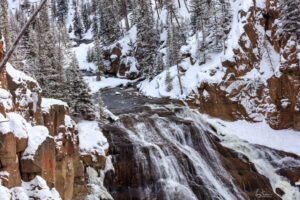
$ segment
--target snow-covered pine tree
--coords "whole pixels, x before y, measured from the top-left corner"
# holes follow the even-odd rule
[[[73,25],[74,35],[80,39],[82,38],[82,35],[84,31],[83,32],[83,27],[81,17],[79,12],[78,11],[77,7],[75,7],[75,11],[73,19]]]
[[[112,7],[112,1],[102,0],[101,3],[101,7],[102,9],[100,10],[101,14],[100,20],[101,34],[101,39],[103,44],[107,46],[116,41],[120,36],[121,31],[119,25],[119,24],[114,15]]]
[[[8,17],[7,13],[8,9],[8,4],[7,0],[1,0],[0,7],[0,28],[1,32],[4,37],[4,40],[7,47],[9,47],[11,42],[10,27],[9,23],[8,22]]]
[[[155,75],[154,73],[155,58],[157,53],[158,39],[159,38],[156,33],[157,33],[154,28],[154,22],[152,14],[150,5],[148,1],[139,1],[137,6],[137,17],[138,21],[136,22],[137,30],[136,52],[135,53],[137,59],[141,67],[142,72],[144,76],[151,79]]]
[[[168,49],[167,52],[167,63],[168,67],[175,65],[180,58],[180,49],[181,45],[180,44],[180,40],[181,38],[179,33],[180,31],[179,27],[175,25],[174,24],[171,19],[171,15],[167,15],[169,16],[169,20],[167,34],[167,40],[166,45]]]
[[[196,54],[199,54],[198,59],[200,59],[200,63],[204,63],[206,62],[207,46],[207,42],[206,40],[208,32],[207,27],[207,23],[210,18],[210,16],[208,10],[209,8],[208,1],[204,0],[191,0],[191,23],[192,29],[196,35],[198,45]],[[198,37],[198,32],[201,31],[201,36],[203,37]],[[199,39],[200,40],[202,41],[200,43]]]
[[[68,15],[68,10],[69,10],[68,8],[69,0],[55,0],[57,1],[56,12],[57,20],[60,22],[65,23],[66,21],[66,19]]]
[[[92,97],[89,93],[90,91],[88,86],[83,80],[82,74],[81,73],[79,69],[79,66],[78,61],[75,54],[73,54],[72,57],[69,68],[67,68],[66,73],[67,80],[69,91],[70,100],[69,103],[71,110],[72,116],[74,117],[78,117],[83,118],[87,120],[90,120],[95,119],[94,106],[92,101]]]
[[[156,74],[157,74],[161,72],[165,69],[165,65],[163,59],[162,53],[158,53],[158,55],[156,59],[155,65],[155,69],[157,70]]]
[[[173,80],[171,76],[169,68],[167,68],[165,81],[167,92],[170,92],[173,88],[172,82]]]
[[[99,91],[98,96],[98,107],[100,120],[102,121],[108,118],[109,117],[106,112],[106,108],[102,99],[101,91]]]
[[[92,29],[93,37],[95,38],[99,38],[99,24],[98,26],[99,22],[99,21],[96,13],[95,13],[92,20]]]
[[[86,33],[90,28],[92,23],[89,17],[91,13],[90,12],[89,6],[89,2],[85,3],[83,3],[81,11],[82,20],[85,30]]]
[[[50,24],[48,12],[48,8],[43,8],[40,13],[39,17],[36,21],[37,35],[38,46],[37,63],[36,61],[37,68],[34,73],[36,78],[40,84],[42,91],[43,96],[50,98],[55,98],[63,100],[66,100],[65,87],[65,75],[62,61],[59,57],[60,48],[58,52],[57,50],[56,41],[54,37],[57,34],[56,29],[50,29]]]
[[[103,48],[101,42],[96,37],[93,51],[92,55],[93,53],[93,58],[94,62],[97,67],[97,81],[100,81],[101,79],[101,77],[105,69],[103,53]]]

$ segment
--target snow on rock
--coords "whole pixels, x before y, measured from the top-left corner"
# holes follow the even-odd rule
[[[50,189],[47,185],[46,181],[41,177],[40,176],[36,176],[32,181],[28,182],[23,182],[22,184],[22,188],[24,188],[26,193],[28,196],[29,197],[35,199],[41,199],[57,200],[61,200],[61,198],[59,194],[54,188],[52,189]]]
[[[296,154],[300,156],[300,132],[287,129],[285,130],[275,130],[271,128],[266,122],[252,123],[242,120],[237,121],[233,122],[224,121],[219,119],[207,117],[209,116],[203,114],[203,118],[220,132],[220,134],[223,134],[231,136],[235,136],[250,143],[255,144],[266,146],[275,149]]]
[[[2,200],[11,200],[11,195],[9,189],[3,186],[2,187],[0,183],[0,196]]]
[[[0,132],[3,134],[12,133],[18,138],[27,138],[28,136],[28,130],[31,126],[21,115],[14,113],[7,113],[6,115],[6,119],[1,113],[0,116],[0,122],[1,120],[0,127]]]
[[[42,177],[38,176],[36,176],[32,181],[28,182],[22,182],[22,183],[21,187],[16,187],[9,189],[5,187],[0,184],[0,199],[3,200],[21,200],[38,199],[45,200],[43,199],[52,200],[61,200],[61,198],[59,194],[54,188],[52,189],[49,188],[46,182]]]
[[[4,106],[5,110],[12,110],[13,108],[13,102],[11,96],[12,98],[12,96],[9,91],[5,90],[1,88],[0,89],[0,104]]]
[[[48,98],[42,98],[42,102],[41,105],[43,112],[47,112],[47,114],[50,110],[52,106],[57,105],[61,105],[67,107],[68,107],[68,104],[67,103],[60,100]]]
[[[79,148],[82,155],[88,155],[92,154],[101,155],[105,156],[105,151],[109,146],[106,138],[103,134],[100,129],[97,121],[82,121],[78,123],[78,128],[79,144]]]
[[[6,71],[9,76],[13,78],[13,80],[16,84],[20,84],[25,82],[27,81],[36,83],[38,85],[37,81],[35,80],[31,77],[18,70],[14,69],[10,63],[7,63],[6,66]]]
[[[97,81],[96,78],[96,76],[85,76],[84,79],[84,81],[88,84],[90,88],[92,93],[96,93],[97,92],[101,89],[108,88],[112,88],[120,86],[124,86],[129,83],[131,83],[135,82],[130,80],[118,78],[109,78],[101,77],[101,81]]]
[[[45,141],[47,137],[50,137],[48,129],[44,126],[33,126],[35,127],[31,127],[28,131],[28,145],[23,154],[22,159],[33,159],[36,151],[37,151],[40,145]]]

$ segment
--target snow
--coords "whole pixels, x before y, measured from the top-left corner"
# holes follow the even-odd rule
[[[10,63],[7,63],[6,66],[6,70],[7,74],[9,74],[13,79],[13,80],[16,84],[20,84],[23,83],[27,81],[36,83],[38,85],[37,81],[33,79],[33,78],[27,75],[22,72],[15,69],[14,69]]]
[[[81,44],[80,46],[76,47],[73,48],[74,51],[77,57],[79,64],[79,66],[80,70],[91,71],[91,72],[95,72],[97,71],[97,67],[94,63],[90,63],[86,60],[88,49],[93,47],[94,45],[94,43],[89,43],[91,44]]]
[[[33,159],[36,151],[37,151],[40,145],[45,141],[48,136],[49,138],[49,133],[48,129],[44,126],[34,126],[28,130],[28,145],[23,154],[22,159]]]
[[[28,130],[31,126],[31,125],[27,123],[27,122],[21,115],[14,113],[7,113],[6,115],[6,119],[1,113],[0,116],[0,122],[1,120],[0,127],[0,132],[3,134],[13,133],[17,138],[27,138],[28,136]]]
[[[59,194],[54,188],[50,189],[47,185],[46,181],[41,177],[37,175],[34,179],[29,182],[25,182],[23,181],[21,186],[20,187],[16,187],[9,189],[5,187],[0,184],[0,199],[3,200],[17,200],[17,199],[21,200],[40,199],[57,200],[61,200],[61,198]]]
[[[36,176],[32,181],[28,182],[22,182],[22,188],[24,188],[26,193],[28,196],[28,197],[36,199],[46,199],[57,200],[61,200],[61,199],[58,192],[53,188],[54,189],[50,189],[47,185],[46,181],[41,177],[40,176]]]
[[[270,127],[265,121],[256,123],[251,123],[244,120],[240,120],[233,122],[224,121],[219,119],[213,118],[203,115],[206,120],[211,124],[218,130],[222,130],[221,133],[227,135],[231,136],[235,136],[250,143],[255,144],[266,146],[275,149],[296,154],[296,155],[300,156],[300,143],[297,141],[300,141],[300,132],[288,129],[282,130],[275,130]]]
[[[48,113],[50,110],[52,106],[59,105],[63,106],[68,107],[68,104],[67,103],[60,100],[48,98],[42,98],[42,101],[41,106],[43,111]]]
[[[5,187],[0,184],[0,196],[2,200],[11,200],[11,195],[9,189]]]
[[[88,84],[90,88],[92,93],[96,93],[97,92],[101,89],[108,88],[112,88],[120,86],[124,86],[128,84],[128,83],[132,83],[136,81],[126,80],[128,79],[115,78],[111,77],[109,78],[101,77],[101,81],[97,81],[96,78],[96,76],[85,76],[84,79],[84,81]]]
[[[97,121],[86,121],[84,120],[78,123],[79,148],[82,155],[89,155],[93,154],[106,156],[105,151],[105,150],[109,148],[108,143],[106,138],[103,134],[100,129]]]

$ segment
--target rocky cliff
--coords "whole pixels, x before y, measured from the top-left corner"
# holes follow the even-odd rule
[[[89,177],[86,171],[86,167],[92,167],[96,169],[105,169],[105,152],[92,159],[91,155],[84,155],[84,150],[80,149],[79,131],[75,122],[71,119],[67,103],[58,100],[42,98],[41,94],[41,90],[38,84],[34,79],[15,69],[9,63],[1,75],[0,104],[0,193],[1,199],[26,199],[30,198],[39,199],[62,199],[66,200],[77,199],[84,199],[87,195],[91,193],[91,189],[88,185],[89,181]],[[1,41],[0,46],[0,61],[3,57],[3,44]],[[99,176],[97,172],[95,176]]]
[[[202,83],[199,88],[199,95],[205,91],[207,95],[203,95],[194,98],[189,102],[192,107],[198,107],[203,112],[215,117],[230,120],[246,119],[252,121],[259,121],[266,119],[270,126],[275,129],[282,129],[291,128],[300,131],[300,86],[299,41],[288,32],[282,33],[282,37],[278,37],[278,28],[280,21],[280,9],[278,0],[266,0],[263,5],[257,5],[255,0],[252,6],[247,10],[239,9],[238,16],[238,20],[244,29],[238,41],[238,47],[234,48],[232,59],[223,61],[222,66],[226,71],[220,83],[216,84]],[[267,66],[272,69],[269,71],[263,69]]]

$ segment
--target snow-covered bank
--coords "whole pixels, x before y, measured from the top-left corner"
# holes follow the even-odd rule
[[[22,182],[22,186],[20,187],[16,187],[9,189],[5,187],[1,186],[1,181],[0,184],[0,196],[1,200],[14,200],[18,199],[21,200],[38,199],[42,199],[61,200],[61,198],[59,194],[55,188],[50,189],[47,184],[45,180],[41,177],[40,176],[36,176],[32,181],[28,182]]]
[[[90,88],[92,93],[96,93],[97,92],[101,89],[108,88],[112,88],[120,86],[124,86],[128,84],[128,83],[132,83],[136,81],[128,80],[129,79],[112,78],[113,77],[109,78],[101,77],[101,81],[97,81],[96,78],[96,76],[85,76],[84,78],[85,82],[89,85]]]
[[[82,121],[78,123],[78,129],[79,143],[80,153],[83,155],[89,155],[93,154],[105,156],[105,150],[107,150],[109,146],[108,145],[108,141],[107,141],[99,127],[98,122],[94,121]]]
[[[293,153],[300,156],[300,132],[288,129],[284,130],[275,130],[271,128],[265,121],[256,123],[253,123],[242,120],[231,122],[226,121],[214,118],[211,118],[206,115],[203,115],[203,118],[214,127],[215,127],[220,134],[225,135],[231,136],[235,137],[235,136],[252,144],[256,144],[261,145],[275,149],[287,152]]]

